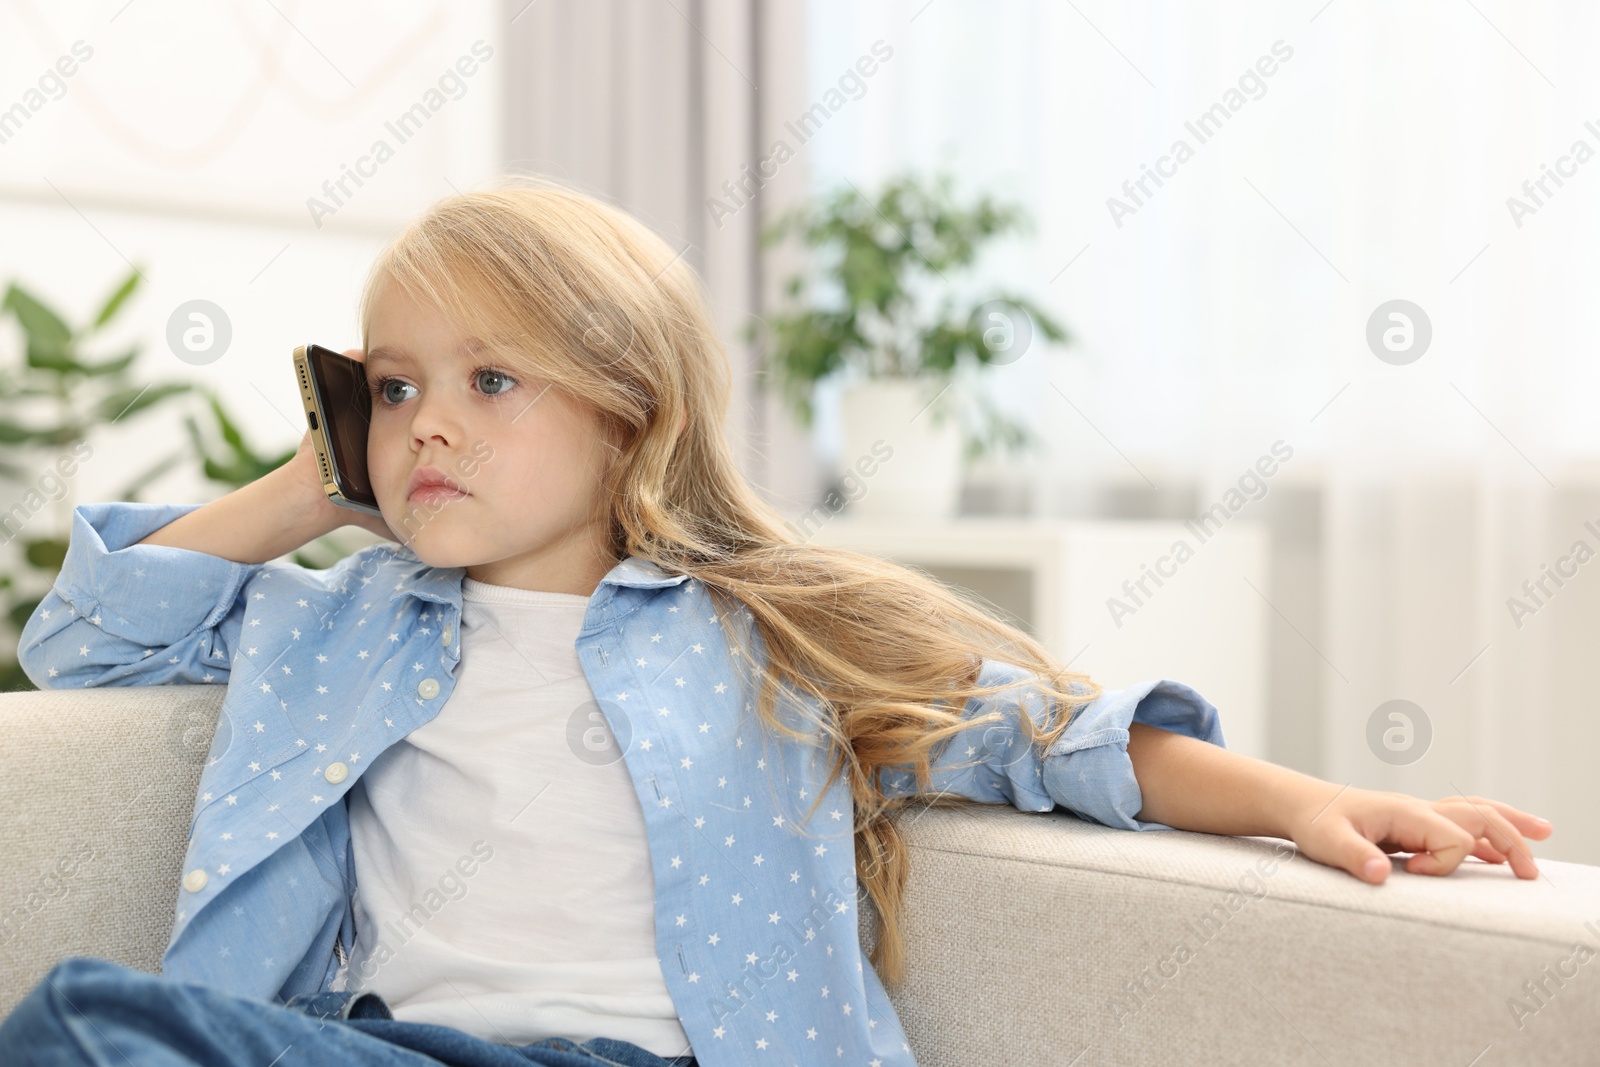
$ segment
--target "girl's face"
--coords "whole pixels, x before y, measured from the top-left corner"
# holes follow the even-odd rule
[[[432,304],[421,302],[386,278],[373,294],[365,362],[373,396],[368,448],[369,471],[382,514],[398,539],[432,567],[462,566],[474,580],[526,589],[589,595],[617,561],[610,555],[600,482],[606,456],[601,426],[593,411],[543,382],[482,360],[471,342]],[[426,467],[465,493],[411,490],[414,476]]]

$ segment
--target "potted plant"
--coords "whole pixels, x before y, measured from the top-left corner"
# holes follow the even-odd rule
[[[796,235],[811,253],[810,270],[787,279],[784,291],[791,306],[766,320],[767,369],[805,427],[814,424],[814,388],[824,379],[842,378],[842,476],[865,486],[850,506],[859,514],[945,517],[957,511],[964,462],[998,447],[1017,452],[1037,443],[1029,429],[1002,415],[977,394],[975,427],[962,426],[955,380],[959,371],[1015,362],[1038,337],[1061,343],[1069,336],[1061,325],[1025,297],[1007,293],[974,296],[955,285],[987,242],[1007,233],[1030,229],[1021,207],[982,195],[969,205],[954,202],[949,174],[926,181],[913,174],[895,177],[869,196],[850,183],[776,219],[761,235],[765,247]]]
[[[131,369],[141,349],[137,344],[106,360],[91,356],[102,344],[104,331],[119,316],[142,283],[137,268],[114,288],[91,320],[73,329],[63,316],[18,283],[10,283],[0,304],[0,316],[10,316],[20,328],[24,349],[21,361],[0,360],[0,486],[0,548],[17,546],[0,571],[0,633],[9,630],[0,653],[0,693],[34,689],[15,657],[16,639],[58,573],[68,546],[69,524],[76,497],[76,464],[94,453],[84,445],[94,430],[111,422],[127,424],[181,395],[204,396],[209,426],[206,434],[192,414],[183,415],[193,449],[179,448],[155,460],[111,496],[135,502],[149,485],[172,468],[199,461],[205,477],[231,491],[288,462],[296,448],[262,455],[251,448],[213,390],[201,384],[182,381],[144,382]],[[291,559],[306,567],[326,568],[351,550],[340,538],[332,534],[296,551]]]

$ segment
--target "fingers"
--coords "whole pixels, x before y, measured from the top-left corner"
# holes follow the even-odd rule
[[[1492,809],[1504,817],[1523,835],[1538,840],[1543,840],[1554,832],[1550,822],[1532,814],[1495,800],[1474,796],[1456,796],[1444,799],[1451,802],[1464,802]]]
[[[1478,831],[1471,832],[1456,820],[1423,802],[1382,809],[1370,817],[1352,819],[1352,826],[1369,848],[1378,849],[1372,842],[1380,842],[1383,850],[1414,852],[1405,864],[1407,872],[1426,874],[1448,874],[1477,848],[1478,838],[1486,834]],[[1460,809],[1463,818],[1472,818],[1469,809]]]
[[[1505,855],[1500,852],[1485,838],[1479,838],[1472,855],[1481,860],[1492,863],[1504,863],[1506,859]]]
[[[1536,839],[1542,839],[1554,831],[1549,821],[1500,801],[1478,796],[1457,795],[1445,798],[1435,803],[1465,803],[1489,809],[1499,813],[1509,821],[1521,832]]]
[[[1376,885],[1384,882],[1387,878],[1392,866],[1388,857],[1379,855],[1367,857],[1357,875],[1362,880]]]
[[[1329,825],[1322,849],[1318,848],[1317,861],[1345,870],[1369,885],[1382,885],[1387,879],[1392,866],[1386,853],[1396,850],[1388,841],[1379,841],[1379,833],[1369,832],[1360,825],[1360,819],[1346,818]],[[1448,819],[1441,819],[1448,826]]]
[[[1519,879],[1535,879],[1540,875],[1525,838],[1544,839],[1554,831],[1547,821],[1500,802],[1473,796],[1457,796],[1430,803],[1404,793],[1375,793],[1359,796],[1349,806],[1344,817],[1325,824],[1314,852],[1310,841],[1300,842],[1318,861],[1339,867],[1370,885],[1384,882],[1392,865],[1386,854],[1406,851],[1405,870],[1413,874],[1448,875],[1470,855],[1488,863],[1507,864]],[[1384,798],[1380,803],[1371,803],[1372,796]]]
[[[1351,822],[1342,821],[1332,844],[1333,852],[1331,860],[1318,856],[1319,861],[1342,868],[1362,881],[1375,885],[1382,884],[1387,878],[1392,866],[1385,849],[1380,847]]]
[[[1526,841],[1519,830],[1501,809],[1506,806],[1474,797],[1456,797],[1434,803],[1434,807],[1442,814],[1473,835],[1475,839],[1481,839],[1507,862],[1517,877],[1527,879],[1538,878],[1538,871]],[[1511,809],[1512,814],[1527,815]]]

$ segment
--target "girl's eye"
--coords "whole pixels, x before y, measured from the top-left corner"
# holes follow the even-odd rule
[[[495,389],[483,389],[486,395],[495,396],[502,395],[510,389],[510,383],[515,380],[495,370],[485,368],[476,372],[475,376],[482,382],[482,376],[488,376],[493,380],[497,380],[502,383],[500,387]]]
[[[394,384],[407,387],[406,383],[391,377],[383,377],[369,382],[369,391],[375,399],[379,399],[384,404],[388,406],[394,406],[401,402],[391,399],[387,391],[389,385]]]
[[[508,375],[490,368],[480,368],[474,372],[474,379],[485,396],[494,397],[500,396],[510,391],[516,380]],[[405,398],[393,398],[388,390],[390,385],[396,385],[402,388],[415,388],[399,379],[391,377],[383,377],[369,381],[369,391],[372,396],[386,406],[393,407],[403,403]]]

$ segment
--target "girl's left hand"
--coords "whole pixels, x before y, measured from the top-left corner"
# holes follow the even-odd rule
[[[1294,824],[1291,838],[1310,859],[1343,869],[1370,884],[1383,884],[1392,866],[1385,854],[1401,851],[1414,853],[1404,866],[1412,874],[1447,875],[1471,855],[1491,863],[1508,862],[1518,878],[1535,879],[1539,873],[1524,837],[1542,840],[1554,832],[1551,823],[1503,803],[1474,796],[1454,796],[1431,802],[1402,793],[1345,788],[1330,802],[1314,805]]]

